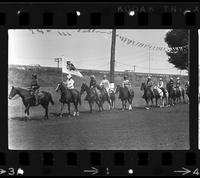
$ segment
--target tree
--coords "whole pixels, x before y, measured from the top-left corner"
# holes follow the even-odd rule
[[[189,67],[188,50],[189,50],[187,45],[188,45],[189,42],[188,37],[188,30],[171,30],[166,34],[165,41],[168,45],[169,48],[172,48],[172,50],[166,52],[169,57],[168,59],[169,63],[172,63],[177,69],[182,70],[187,70],[189,73]],[[183,48],[183,49],[175,51],[173,49],[174,47],[180,47],[182,46],[187,46]]]

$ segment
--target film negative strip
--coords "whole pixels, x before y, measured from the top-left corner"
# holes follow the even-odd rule
[[[51,2],[33,3],[0,3],[0,28],[1,84],[0,88],[1,102],[0,137],[0,176],[28,175],[35,176],[57,175],[62,176],[112,176],[116,175],[129,176],[159,176],[178,176],[183,175],[200,176],[200,123],[198,113],[198,104],[199,48],[200,2],[170,3],[150,2],[146,3],[136,2],[89,2],[85,3],[81,2]]]

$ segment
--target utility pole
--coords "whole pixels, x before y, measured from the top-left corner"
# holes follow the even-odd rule
[[[150,72],[150,46],[148,49],[148,53],[149,63],[149,74]]]
[[[62,58],[54,58],[54,60],[57,64],[57,68],[59,69],[59,66],[61,65],[59,65],[62,60]]]
[[[111,51],[110,66],[110,82],[113,83],[114,83],[114,79],[115,65],[115,52],[116,38],[116,29],[112,29],[112,33],[111,46]]]
[[[62,62],[62,58],[54,58],[54,61],[57,62],[57,68],[59,69],[60,66],[60,62]],[[63,74],[61,69],[61,81],[63,81]]]
[[[135,70],[136,66],[134,64],[133,68],[134,66],[134,72],[135,74]]]

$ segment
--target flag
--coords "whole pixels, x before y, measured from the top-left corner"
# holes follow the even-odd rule
[[[76,68],[71,62],[71,61],[64,59],[62,61],[62,72],[65,73],[75,75],[80,77],[84,77],[83,76]]]

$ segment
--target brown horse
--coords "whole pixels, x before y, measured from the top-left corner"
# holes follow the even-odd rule
[[[102,93],[101,93],[100,89],[94,88],[90,88],[89,85],[88,87],[86,83],[83,83],[81,87],[80,95],[82,95],[85,91],[87,95],[86,96],[86,100],[88,101],[90,109],[90,113],[92,113],[92,107],[95,102],[98,105],[99,111],[104,110],[103,107]]]
[[[35,97],[30,92],[30,90],[17,87],[12,86],[12,88],[9,95],[9,99],[12,99],[14,96],[19,95],[22,99],[22,101],[25,107],[25,110],[26,118],[30,118],[29,115],[29,111],[30,107],[34,107],[35,105]],[[53,106],[54,104],[54,102],[50,93],[45,91],[40,91],[39,96],[39,105],[43,105],[42,106],[45,110],[45,115],[44,119],[48,119],[48,107],[50,102]]]
[[[130,91],[129,91],[127,87],[123,87],[119,85],[117,85],[116,89],[116,93],[120,92],[119,93],[119,99],[121,99],[122,105],[122,110],[124,111],[125,108],[126,110],[126,105],[128,101],[129,106],[129,110],[132,110],[132,103],[134,96],[134,92],[132,88]]]
[[[116,96],[113,96],[113,92],[109,91],[107,92],[106,88],[103,86],[101,86],[100,89],[102,96],[102,107],[103,105],[106,101],[109,105],[109,109],[115,108],[114,107],[114,101],[112,101],[116,99],[114,97]]]
[[[150,88],[146,86],[146,85],[143,81],[140,88],[141,91],[144,91],[143,99],[144,98],[146,102],[147,107],[148,105],[149,107],[149,105],[150,100],[152,105],[153,105],[153,101],[154,95]]]
[[[61,96],[60,100],[61,104],[61,108],[60,117],[64,116],[63,115],[63,109],[65,104],[69,105],[68,106],[68,114],[70,117],[70,103],[73,103],[75,108],[75,110],[73,114],[73,116],[79,116],[78,104],[81,104],[81,97],[79,91],[75,89],[66,89],[63,83],[64,82],[61,82],[57,85],[56,92],[60,91],[61,92]]]

